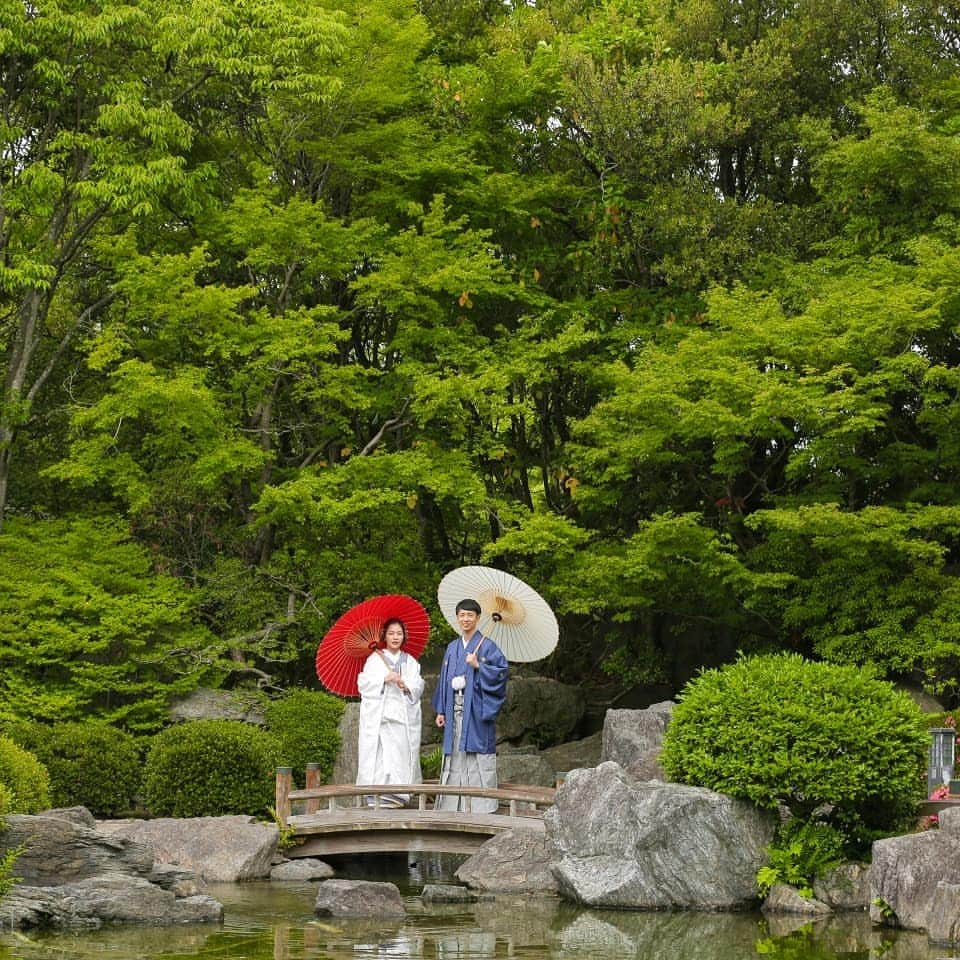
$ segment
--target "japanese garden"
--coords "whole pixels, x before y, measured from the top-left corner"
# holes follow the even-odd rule
[[[182,5],[150,0],[0,0],[0,959],[40,960],[24,930],[149,927],[115,957],[162,956],[158,924],[216,929],[224,909],[261,917],[239,880],[275,888],[257,957],[306,960],[347,941],[369,955],[490,957],[528,945],[538,958],[651,955],[838,957],[855,939],[862,956],[931,960],[960,941],[960,779],[951,785],[960,697],[960,9],[953,0],[670,0],[200,0]],[[329,875],[301,873],[288,891],[270,872],[297,847],[296,817],[357,779],[357,695],[321,681],[317,647],[347,610],[383,594],[416,598],[428,615],[416,653],[425,684],[421,765],[426,785],[444,777],[444,738],[428,705],[457,622],[437,594],[445,575],[474,566],[507,571],[537,591],[559,627],[548,653],[513,658],[496,737],[502,804],[518,823],[434,876],[425,858],[399,883],[406,910],[387,932],[301,920]],[[205,819],[249,825],[260,866],[218,874],[146,852],[149,824]],[[54,850],[93,849],[98,886],[25,899],[24,889],[57,890]],[[120,872],[145,898],[125,914],[76,907],[98,899]],[[472,913],[446,930],[438,880],[459,887]],[[207,931],[176,945],[176,957],[232,955]],[[948,747],[932,762],[931,729]]]

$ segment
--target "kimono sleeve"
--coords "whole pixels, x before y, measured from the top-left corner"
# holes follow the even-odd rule
[[[484,721],[493,720],[497,715],[505,702],[508,673],[508,662],[500,649],[491,641],[485,640],[478,672],[478,688],[475,693],[480,695],[479,718]]]
[[[381,698],[384,692],[385,665],[377,653],[373,653],[368,656],[360,673],[357,678],[357,684],[362,699]]]

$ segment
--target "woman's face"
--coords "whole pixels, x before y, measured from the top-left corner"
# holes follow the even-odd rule
[[[403,627],[397,623],[393,623],[388,626],[385,633],[385,645],[388,650],[395,653],[399,650],[403,643],[404,637]]]

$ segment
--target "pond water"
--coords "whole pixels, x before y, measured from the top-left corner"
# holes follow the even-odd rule
[[[0,931],[0,960],[236,960],[364,960],[368,958],[430,958],[434,960],[494,960],[579,960],[593,956],[612,960],[748,960],[841,960],[881,958],[885,960],[936,960],[954,956],[949,948],[930,946],[925,935],[873,927],[865,915],[847,916],[805,925],[796,920],[768,919],[757,913],[648,913],[584,910],[549,897],[499,897],[473,904],[424,907],[418,897],[424,883],[449,881],[447,865],[434,859],[409,865],[392,860],[338,865],[338,875],[389,880],[401,886],[408,913],[404,920],[335,920],[313,916],[317,883],[280,883],[210,884],[207,892],[226,906],[223,924],[152,927],[116,926],[88,932],[56,933]]]

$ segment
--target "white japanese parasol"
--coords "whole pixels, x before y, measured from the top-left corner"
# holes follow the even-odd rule
[[[543,659],[555,649],[559,635],[558,623],[552,609],[537,592],[521,580],[499,569],[482,566],[465,566],[453,570],[444,577],[438,586],[438,600],[441,612],[456,632],[461,632],[456,615],[456,606],[461,600],[469,598],[477,601],[482,609],[477,629],[496,642],[509,661],[528,662]]]

